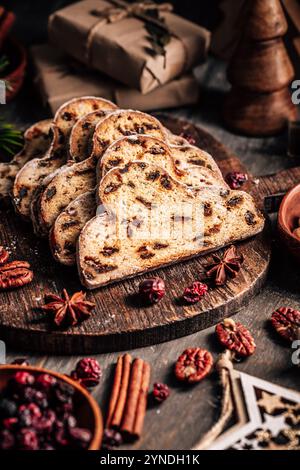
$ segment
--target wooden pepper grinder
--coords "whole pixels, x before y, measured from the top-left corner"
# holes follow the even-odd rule
[[[272,135],[281,131],[286,125],[288,120],[295,120],[298,112],[292,102],[289,90],[289,85],[294,76],[294,70],[288,55],[282,38],[286,33],[288,28],[284,13],[279,0],[248,0],[246,15],[248,19],[245,24],[244,32],[228,68],[227,75],[232,88],[225,100],[224,111],[225,122],[231,128],[243,134],[255,136]]]

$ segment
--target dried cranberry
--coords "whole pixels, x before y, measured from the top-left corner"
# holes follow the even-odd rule
[[[15,439],[13,434],[8,430],[1,430],[0,433],[0,449],[3,450],[9,450],[14,448],[15,443]]]
[[[18,418],[14,417],[10,417],[12,418],[7,418],[3,420],[3,428],[9,430],[11,430],[15,428],[18,423]]]
[[[105,450],[110,450],[115,447],[119,447],[123,443],[123,439],[121,434],[116,430],[112,429],[105,429],[104,431],[102,445],[102,449]]]
[[[42,416],[41,410],[35,403],[31,403],[29,404],[24,404],[19,407],[19,414],[22,414],[27,413],[33,418],[38,418]]]
[[[153,395],[154,400],[160,403],[164,401],[170,396],[170,392],[169,388],[166,384],[160,383],[154,383],[152,395]]]
[[[55,433],[54,439],[55,443],[56,444],[60,447],[65,447],[69,445],[69,440],[65,430],[62,428],[60,429],[58,429]]]
[[[31,385],[34,384],[35,380],[34,376],[28,372],[23,371],[20,371],[16,372],[13,378],[13,382],[18,385],[21,386]]]
[[[37,434],[34,430],[28,429],[21,429],[17,437],[18,442],[21,450],[38,450],[39,446],[39,442]]]
[[[143,300],[152,304],[159,302],[164,296],[165,294],[165,284],[163,280],[161,278],[157,277],[158,278],[150,278],[145,280],[140,283],[139,288],[139,293]]]
[[[175,367],[175,375],[178,380],[190,383],[196,383],[202,380],[210,371],[213,364],[213,359],[210,353],[206,350],[199,348],[189,348],[184,351],[180,356],[177,361]]]
[[[248,179],[248,175],[244,173],[238,172],[231,172],[226,175],[225,179],[227,183],[231,189],[238,189],[242,187]]]
[[[83,385],[88,388],[98,385],[102,374],[102,372],[98,361],[92,358],[84,358],[79,361],[76,365],[75,370],[71,372],[71,377],[75,380],[79,381]]]
[[[245,328],[242,324],[231,319],[226,319],[217,325],[215,330],[219,340],[222,345],[226,348],[234,352],[240,356],[244,357],[252,355],[256,349],[256,345],[254,340],[251,334],[246,327]]]
[[[57,382],[56,378],[52,376],[49,374],[41,374],[37,377],[36,382],[37,386],[38,386],[43,389],[47,389],[53,387],[56,383]]]
[[[71,405],[74,392],[74,388],[68,384],[61,382],[57,382],[57,383],[53,390],[54,400],[62,405],[67,404]]]
[[[51,432],[53,427],[56,420],[56,416],[55,412],[51,410],[47,410],[43,415],[43,416],[33,419],[33,428],[39,433],[49,433]]]
[[[35,403],[40,407],[44,409],[48,408],[48,401],[46,393],[40,390],[37,390],[31,387],[27,387],[24,391],[23,394],[23,398],[25,402],[30,403]]]
[[[17,358],[10,364],[15,365],[29,366],[29,361],[25,358]]]
[[[76,445],[77,447],[84,448],[88,447],[89,444],[91,440],[91,432],[87,429],[77,427],[69,429],[69,434],[72,440]]]
[[[190,304],[194,304],[200,301],[202,297],[206,294],[208,290],[208,286],[205,284],[198,281],[194,281],[192,285],[186,288],[184,292],[183,297],[186,302]]]
[[[0,401],[0,419],[8,418],[11,417],[15,416],[15,415],[17,411],[17,406],[15,402],[11,400],[6,398],[2,398]]]
[[[282,307],[273,312],[271,319],[271,322],[278,334],[286,340],[292,342],[297,339],[300,339],[300,312],[291,308],[287,307]]]

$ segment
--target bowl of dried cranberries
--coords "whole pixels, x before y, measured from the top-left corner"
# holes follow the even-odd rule
[[[38,367],[14,365],[1,365],[0,370],[0,450],[52,450],[77,449],[96,450],[101,447],[103,425],[101,412],[95,400],[86,389],[68,377],[61,374]]]

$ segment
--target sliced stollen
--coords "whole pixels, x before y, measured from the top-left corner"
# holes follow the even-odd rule
[[[172,177],[188,186],[199,189],[208,186],[216,185],[221,187],[228,188],[221,175],[219,169],[214,172],[209,168],[218,167],[209,154],[203,152],[203,159],[206,159],[207,167],[201,166],[188,166],[187,162],[185,171],[176,169],[170,147],[166,143],[159,139],[149,136],[138,135],[136,136],[122,137],[109,146],[97,164],[98,181],[109,171],[116,167],[125,167],[129,162],[137,160],[159,165],[166,169]],[[83,227],[90,219],[86,217],[94,210],[92,217],[96,214],[96,202],[91,200],[91,193],[86,197],[79,196],[79,201],[87,206],[87,210],[78,212],[77,208],[74,222],[72,202],[56,219],[53,224],[50,234],[50,246],[55,259],[63,264],[71,265],[76,263],[75,255],[76,241]],[[93,174],[85,174],[85,187],[91,184],[91,189],[95,186],[96,182]],[[76,198],[74,202],[76,208],[78,207]],[[202,154],[199,148],[199,154]]]
[[[70,135],[69,146],[70,159],[75,162],[79,162],[84,160],[88,158],[91,154],[92,150],[92,139],[96,126],[102,118],[109,114],[112,110],[101,110],[103,109],[90,113],[84,116],[77,121],[73,127]]]
[[[171,145],[171,151],[177,168],[184,171],[192,166],[201,168],[204,167],[208,168],[221,176],[221,172],[217,164],[211,155],[205,151],[197,147],[187,144],[182,145]]]
[[[50,131],[52,120],[43,120],[33,125],[24,132],[24,147],[19,153],[15,155],[11,161],[7,163],[5,162],[0,163],[0,199],[8,197],[11,192],[14,180],[19,170],[30,160],[34,158],[42,158],[50,147],[51,140]]]
[[[51,127],[52,137],[52,142],[49,149],[44,158],[38,159],[33,159],[25,164],[16,176],[13,188],[13,201],[15,206],[16,212],[25,218],[30,217],[30,206],[33,194],[35,190],[39,186],[43,179],[65,163],[69,157],[69,137],[73,126],[80,117],[98,109],[116,109],[115,105],[107,100],[95,97],[82,97],[70,101],[63,105],[57,112],[55,116]]]
[[[59,172],[52,175],[40,189],[35,198],[32,205],[32,218],[34,225],[35,232],[41,236],[46,236],[57,217],[67,205],[77,197],[87,191],[94,189],[96,182],[96,163],[102,156],[107,147],[113,142],[127,133],[130,134],[140,133],[146,129],[152,136],[166,139],[165,130],[157,119],[145,113],[129,110],[120,110],[102,118],[97,125],[93,137],[93,150],[90,158],[75,164],[70,163],[61,168]]]
[[[230,243],[247,238],[260,232],[264,225],[264,218],[256,208],[252,197],[244,192],[215,187],[211,188],[204,188],[200,191],[193,191],[175,180],[161,167],[140,162],[132,162],[124,169],[114,169],[108,172],[100,183],[98,190],[105,212],[93,218],[84,228],[79,237],[77,251],[78,268],[82,283],[89,289],[93,289],[164,266],[169,265],[224,246]]]
[[[49,238],[51,251],[55,260],[62,264],[70,266],[76,264],[76,244],[79,236],[86,223],[94,217],[96,213],[97,206],[96,202],[95,191],[89,191],[79,196],[67,206],[65,210],[59,214],[50,231]]]

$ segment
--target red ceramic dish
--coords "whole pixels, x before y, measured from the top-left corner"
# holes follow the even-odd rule
[[[4,77],[0,76],[0,80],[4,80],[7,82],[6,97],[7,102],[14,98],[21,88],[24,80],[25,75],[25,71],[27,63],[27,58],[25,49],[19,42],[12,38],[8,38],[5,43],[1,52],[9,58],[10,64],[8,73]]]
[[[0,392],[6,385],[9,379],[18,371],[27,371],[34,375],[37,375],[42,373],[46,373],[61,381],[65,382],[70,385],[75,389],[74,399],[76,416],[79,426],[84,427],[90,430],[92,434],[92,438],[88,450],[99,450],[101,446],[103,431],[103,422],[100,408],[90,393],[76,382],[65,375],[42,368],[30,366],[10,365],[0,365]]]
[[[282,202],[279,210],[278,219],[278,229],[280,237],[282,241],[285,245],[290,253],[300,262],[300,240],[293,234],[293,230],[297,227],[297,222],[300,217],[300,184],[298,184],[287,193]]]

